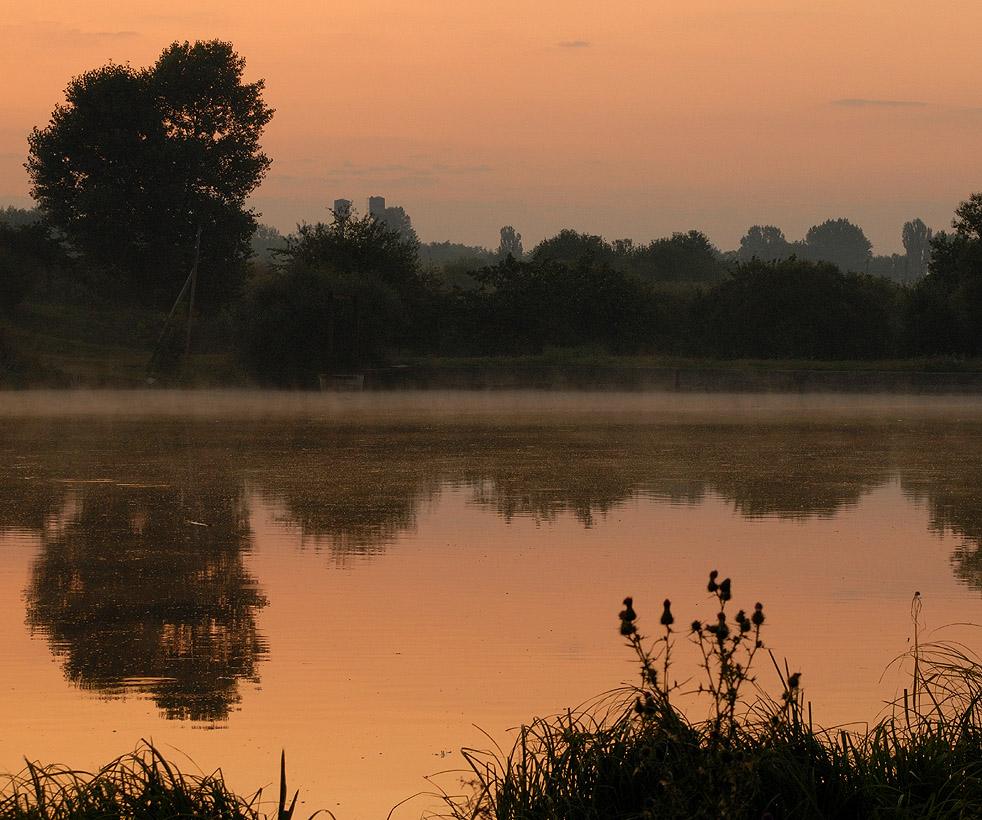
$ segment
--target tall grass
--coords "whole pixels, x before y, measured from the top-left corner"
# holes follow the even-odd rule
[[[166,760],[152,744],[144,743],[136,752],[118,758],[95,773],[84,772],[61,766],[42,766],[28,762],[23,772],[0,779],[0,818],[7,820],[175,820],[179,818],[217,820],[292,820],[297,798],[295,793],[288,806],[285,767],[285,756],[281,756],[281,773],[278,805],[268,814],[262,811],[262,789],[248,799],[235,795],[225,785],[221,772],[203,776],[185,774]]]
[[[665,601],[658,636],[650,641],[639,633],[632,599],[625,599],[619,630],[639,663],[640,685],[612,692],[581,708],[550,719],[537,719],[520,729],[511,751],[464,749],[473,774],[472,792],[466,800],[447,800],[454,818],[507,820],[658,818],[731,818],[735,820],[783,820],[787,818],[982,818],[982,669],[977,658],[963,645],[913,643],[911,685],[874,727],[863,732],[815,727],[803,698],[799,676],[769,657],[779,674],[782,690],[776,699],[757,687],[754,675],[755,663],[765,657],[763,606],[730,615],[731,582],[712,573],[707,586],[718,611],[708,622],[692,621],[687,637],[698,647],[701,671],[697,692],[708,701],[708,718],[690,721],[676,703],[684,693],[668,678],[674,645],[679,638],[669,601]]]

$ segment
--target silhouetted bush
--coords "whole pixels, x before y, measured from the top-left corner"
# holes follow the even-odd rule
[[[63,248],[50,235],[49,229],[40,221],[13,223],[0,218],[0,311],[8,313],[17,307],[20,303],[46,276],[49,272],[64,265],[67,260]]]
[[[546,347],[599,347],[615,353],[638,353],[653,350],[662,321],[663,304],[653,287],[636,276],[615,271],[605,264],[594,264],[588,256],[574,264],[553,260],[520,262],[511,257],[474,275],[484,285],[480,291],[458,292],[458,304],[464,321],[471,331],[467,346],[474,353],[538,354]]]
[[[232,317],[235,352],[239,363],[260,382],[281,387],[311,387],[316,385],[319,373],[343,372],[377,363],[382,358],[392,328],[405,324],[403,305],[392,287],[373,276],[344,277],[302,267],[260,274],[249,284]]]
[[[700,312],[703,317],[704,339],[708,353],[729,357],[836,359],[870,359],[892,355],[896,347],[899,288],[887,280],[856,274],[843,274],[833,265],[790,258],[768,263],[755,259],[737,266],[729,277],[711,288],[701,300]]]
[[[982,238],[964,229],[951,234],[940,232],[932,241],[932,254],[928,274],[912,286],[905,312],[905,341],[908,351],[924,354],[979,355],[982,351]]]

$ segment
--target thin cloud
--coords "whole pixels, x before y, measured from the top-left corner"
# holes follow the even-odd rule
[[[332,167],[328,167],[318,174],[307,174],[302,176],[295,174],[274,172],[269,175],[269,179],[274,179],[278,182],[336,184],[354,180],[418,185],[435,183],[441,176],[456,175],[482,175],[496,170],[490,165],[458,166],[439,163],[426,166],[414,166],[403,164],[377,165],[364,165],[346,161]]]
[[[458,175],[461,174],[481,174],[490,172],[496,169],[489,165],[459,166],[454,166],[442,164],[437,164],[432,167],[434,171]]]
[[[930,103],[918,101],[886,100],[857,98],[847,98],[832,101],[832,105],[848,107],[928,107]]]
[[[590,41],[580,40],[573,41],[563,41],[558,43],[558,46],[562,48],[572,48],[576,49],[581,48],[587,48],[591,46]]]
[[[73,29],[69,31],[70,35],[82,38],[90,38],[102,40],[107,39],[115,40],[122,39],[128,39],[141,36],[139,32],[132,30],[84,32],[77,29]]]
[[[30,38],[73,43],[81,43],[126,40],[141,37],[140,33],[132,30],[110,31],[84,31],[78,28],[68,28],[59,23],[50,21],[38,21],[22,25],[7,25],[0,27],[5,37],[25,35]]]

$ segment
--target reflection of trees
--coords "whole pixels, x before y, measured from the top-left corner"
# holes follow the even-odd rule
[[[571,416],[553,424],[422,422],[249,421],[238,425],[192,422],[155,426],[139,421],[102,431],[50,422],[57,435],[0,435],[8,466],[0,472],[0,493],[13,501],[0,507],[0,528],[27,527],[40,533],[43,547],[29,592],[30,623],[50,634],[73,680],[105,691],[140,682],[168,714],[198,717],[222,716],[236,698],[236,680],[254,677],[263,649],[252,619],[263,599],[240,561],[249,540],[243,486],[254,489],[302,530],[305,542],[326,545],[335,556],[379,553],[392,538],[415,527],[419,510],[447,485],[466,489],[473,504],[508,519],[523,515],[546,522],[568,514],[587,527],[634,497],[687,505],[721,497],[740,515],[797,518],[834,515],[899,472],[904,493],[928,506],[933,528],[958,533],[966,540],[951,559],[958,578],[982,590],[982,451],[979,425],[924,421],[902,427],[881,422],[636,425],[620,420],[582,422]],[[115,484],[72,483],[96,477]]]
[[[787,425],[745,426],[678,425],[661,427],[637,426],[505,432],[479,463],[464,467],[463,480],[475,487],[475,501],[506,517],[527,514],[546,521],[567,510],[586,525],[633,496],[651,497],[672,503],[697,504],[712,492],[728,500],[745,516],[805,517],[811,515],[832,515],[888,479],[889,444],[880,433],[846,427],[793,428]]]
[[[570,513],[585,526],[592,526],[596,518],[604,515],[637,492],[639,479],[637,464],[628,459],[623,439],[612,431],[548,426],[531,428],[499,428],[490,435],[486,429],[459,433],[467,457],[450,466],[449,480],[471,489],[473,504],[489,509],[508,520],[522,515],[539,521],[550,521],[565,513]]]
[[[238,480],[209,466],[208,460],[180,463],[190,455],[187,449],[176,453],[158,452],[156,461],[142,466],[145,478],[138,484],[123,466],[115,465],[119,481],[75,484],[72,511],[58,531],[42,534],[42,550],[35,562],[27,593],[28,624],[46,636],[64,665],[66,676],[78,686],[110,694],[131,690],[148,692],[167,717],[211,721],[225,718],[238,697],[239,679],[257,680],[257,664],[266,650],[256,628],[255,613],[266,601],[243,565],[242,551],[249,546],[248,514]]]
[[[900,453],[901,486],[908,497],[926,504],[931,530],[938,533],[950,532],[966,540],[953,551],[951,561],[954,574],[967,585],[982,591],[982,496],[979,491],[982,486],[982,432],[976,424],[954,423],[943,425],[925,425],[912,432]]]
[[[788,425],[641,425],[596,423],[532,426],[438,425],[371,428],[309,425],[292,432],[278,432],[265,441],[262,462],[253,468],[256,485],[268,500],[280,502],[308,538],[328,540],[336,554],[372,552],[397,533],[414,528],[418,506],[446,484],[469,488],[472,503],[507,519],[523,515],[546,522],[568,512],[586,527],[633,497],[646,497],[678,504],[700,504],[709,493],[728,499],[742,515],[796,517],[831,515],[889,479],[891,443],[882,430],[843,425],[799,427]]]
[[[415,527],[419,505],[438,493],[443,465],[449,453],[441,448],[439,436],[433,441],[425,431],[398,428],[316,427],[303,426],[286,432],[263,429],[261,450],[251,453],[258,460],[249,478],[265,499],[282,503],[289,518],[301,527],[305,541],[320,547],[325,542],[336,556],[379,553],[390,539]]]
[[[0,533],[16,529],[24,529],[37,532],[41,531],[49,519],[63,506],[65,498],[65,486],[52,481],[47,472],[50,463],[39,454],[37,444],[25,449],[25,441],[37,440],[40,436],[37,425],[23,420],[4,419],[0,427]]]
[[[729,427],[713,436],[714,459],[693,451],[685,454],[695,464],[702,464],[706,483],[718,494],[732,502],[736,511],[747,517],[777,516],[785,519],[835,515],[842,508],[856,505],[862,496],[888,481],[891,468],[891,444],[881,428],[840,425],[799,426],[785,424]]]
[[[35,532],[41,531],[52,517],[64,506],[66,495],[66,487],[52,482],[39,482],[29,463],[7,466],[6,473],[0,481],[0,533],[18,529],[24,529]]]
[[[523,515],[546,522],[568,513],[587,527],[633,497],[644,497],[675,504],[699,504],[712,494],[730,502],[736,513],[748,517],[802,518],[833,515],[889,481],[901,465],[904,489],[910,496],[927,498],[935,528],[947,527],[970,539],[953,557],[956,575],[982,590],[982,505],[976,490],[982,483],[982,453],[974,427],[955,433],[943,422],[901,428],[884,423],[821,423],[639,425],[608,423],[531,426],[438,425],[349,429],[311,426],[296,438],[280,441],[270,467],[255,470],[256,481],[268,498],[279,499],[307,535],[329,539],[336,553],[371,552],[391,537],[415,526],[417,507],[445,485],[468,488],[472,503],[507,519]]]
[[[376,426],[307,421],[295,423],[250,423],[234,433],[201,423],[186,429],[191,443],[174,442],[176,452],[188,446],[235,453],[235,463],[226,469],[240,472],[268,500],[279,503],[309,541],[328,544],[337,555],[377,552],[391,538],[415,526],[418,509],[445,484],[468,487],[474,504],[507,518],[529,516],[546,522],[568,512],[587,527],[626,500],[640,496],[678,504],[700,504],[709,493],[729,500],[741,515],[801,517],[833,514],[888,478],[891,438],[881,429],[851,425],[797,426],[788,424],[644,425],[597,422],[536,425],[392,424]]]

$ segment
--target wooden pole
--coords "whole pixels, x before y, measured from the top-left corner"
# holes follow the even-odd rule
[[[196,235],[194,260],[190,276],[190,293],[188,315],[188,323],[184,364],[186,369],[189,356],[194,305],[195,297],[197,274],[200,252],[200,242],[202,230],[202,224],[199,222]]]

